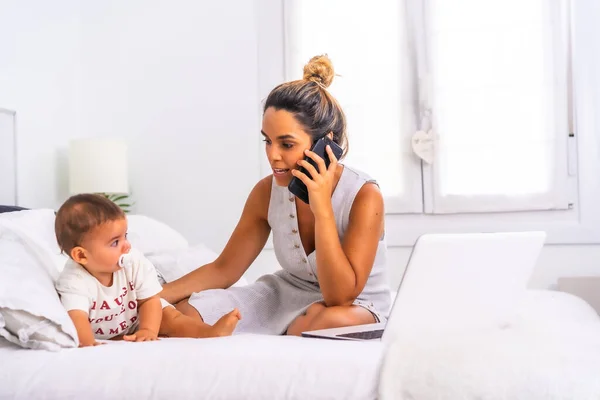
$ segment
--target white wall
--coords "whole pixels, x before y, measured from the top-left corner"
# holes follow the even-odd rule
[[[64,0],[53,2],[13,0],[0,2],[0,107],[17,110],[18,150],[18,195],[21,203],[33,206],[54,206],[61,200],[59,194],[66,192],[64,175],[66,171],[63,158],[58,157],[70,137],[81,136],[82,96],[82,87],[80,57],[82,43],[80,34],[81,19],[76,0]]]
[[[203,242],[217,251],[223,247],[238,218],[247,195],[260,176],[260,103],[264,90],[258,86],[258,50],[257,1],[218,2],[139,0],[124,2],[113,0],[99,2],[8,0],[2,2],[0,13],[0,107],[18,110],[18,179],[20,204],[29,207],[56,207],[67,197],[65,149],[70,138],[90,136],[116,136],[126,138],[130,145],[130,178],[137,212],[163,220],[184,234],[192,243]],[[553,246],[544,249],[531,283],[532,287],[551,287],[559,275],[599,275],[600,245]],[[397,284],[409,255],[408,247],[390,248],[390,271],[393,286]],[[272,250],[265,250],[247,275],[251,279],[277,267]],[[590,40],[590,50],[595,56],[595,70],[600,72],[600,43]],[[600,94],[600,79],[591,83]]]
[[[18,168],[19,204],[28,207],[58,207],[67,196],[66,147],[73,137],[116,136],[129,140],[130,179],[137,212],[147,214],[168,222],[194,242],[202,241],[217,249],[224,245],[238,218],[247,195],[259,176],[260,116],[258,109],[255,11],[253,2],[208,2],[188,1],[168,2],[156,0],[84,2],[63,0],[53,2],[9,0],[0,4],[0,106],[18,111]]]
[[[85,130],[88,135],[97,136],[112,135],[128,138],[130,145],[130,179],[137,212],[151,215],[167,222],[180,231],[193,242],[202,241],[215,248],[222,248],[236,223],[247,195],[258,178],[259,165],[260,125],[256,79],[257,69],[255,23],[253,3],[246,1],[229,2],[183,1],[172,2],[143,0],[122,2],[116,1],[87,2],[83,11],[85,47],[83,54],[84,77],[86,84]]]
[[[547,245],[543,249],[534,272],[529,283],[529,288],[555,288],[557,278],[563,276],[600,276],[600,246],[596,245]],[[411,249],[407,247],[393,247],[388,249],[388,262],[391,287],[396,288],[400,281],[410,254]],[[247,279],[252,280],[265,273],[274,271],[277,267],[275,256],[272,250],[264,250],[261,255],[246,275]]]

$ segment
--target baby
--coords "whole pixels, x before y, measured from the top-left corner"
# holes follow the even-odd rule
[[[132,250],[127,238],[127,221],[123,212],[117,205],[103,196],[92,194],[81,194],[69,198],[57,212],[55,223],[56,238],[61,249],[70,258],[56,283],[56,288],[66,309],[76,328],[81,347],[98,345],[97,339],[122,339],[128,341],[143,341],[156,340],[158,336],[177,337],[211,337],[231,335],[241,316],[237,308],[225,315],[212,326],[208,325],[184,315],[174,307],[159,297],[162,288],[158,280],[155,268],[140,252]],[[123,262],[123,254],[128,260]]]

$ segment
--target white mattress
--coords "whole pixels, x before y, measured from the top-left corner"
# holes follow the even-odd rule
[[[378,378],[383,346],[381,342],[350,342],[278,336],[238,335],[226,338],[204,339],[163,339],[157,342],[136,343],[112,342],[101,346],[52,352],[21,349],[5,341],[0,343],[0,399],[205,399],[373,399],[377,397]]]
[[[51,352],[22,349],[0,340],[0,399],[246,399],[369,399],[380,398],[445,399],[593,399],[600,399],[600,321],[595,311],[584,301],[569,294],[545,291],[529,291],[528,298],[511,327],[496,332],[470,333],[462,337],[416,337],[411,340],[393,342],[384,354],[384,343],[337,341],[280,336],[243,335],[214,339],[164,339],[158,342],[140,343],[111,342],[98,347]]]

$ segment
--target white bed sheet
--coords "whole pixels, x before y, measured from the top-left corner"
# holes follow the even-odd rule
[[[570,294],[543,290],[529,290],[525,303],[512,323],[503,326],[499,329],[461,330],[442,332],[402,332],[386,350],[380,377],[380,399],[455,400],[600,400],[600,318],[593,308],[583,300]]]
[[[294,337],[253,335],[237,335],[232,337],[208,339],[163,339],[157,342],[136,343],[112,342],[101,346],[52,352],[22,349],[5,341],[0,342],[0,399],[243,399],[373,399],[377,397],[378,379],[383,349],[382,342],[358,342],[325,340]]]

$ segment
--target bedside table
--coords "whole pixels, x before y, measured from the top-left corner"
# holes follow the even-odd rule
[[[562,277],[557,279],[557,290],[575,295],[581,298],[587,302],[600,314],[600,276],[591,276],[589,277]]]

